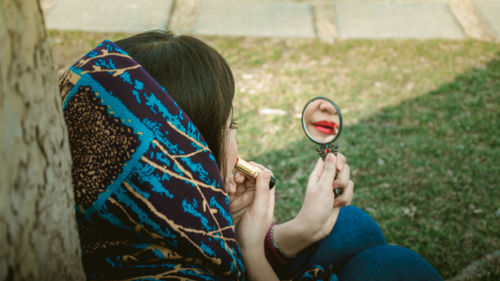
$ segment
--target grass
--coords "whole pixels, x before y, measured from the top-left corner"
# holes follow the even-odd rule
[[[234,104],[236,118],[239,123],[238,140],[241,156],[266,164],[278,176],[276,219],[282,221],[293,217],[300,208],[308,176],[317,158],[313,145],[304,138],[299,119],[302,108],[310,98],[321,95],[330,97],[341,107],[345,122],[339,143],[343,154],[348,158],[356,188],[353,204],[367,211],[382,227],[388,242],[411,248],[427,259],[447,279],[457,274],[469,263],[500,247],[500,141],[500,44],[472,41],[374,41],[352,40],[326,44],[317,41],[210,37],[205,39],[224,55],[233,68],[238,83]],[[96,34],[65,32],[50,32],[57,70],[63,69],[104,38],[121,38],[123,34]],[[500,276],[500,268],[488,268],[484,280],[497,280]],[[261,115],[258,111],[265,108],[280,109],[285,115]]]

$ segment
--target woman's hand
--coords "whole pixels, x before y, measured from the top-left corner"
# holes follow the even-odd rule
[[[255,187],[256,183],[252,180],[245,178],[240,172],[236,171],[233,176],[234,180],[233,184],[228,185],[228,193],[230,205],[230,209],[235,226],[239,226],[238,225],[243,215],[248,208],[254,200],[256,188]]]
[[[310,235],[311,239],[316,241],[325,237],[329,234],[337,219],[339,211],[334,205],[335,195],[333,191],[334,185],[334,181],[337,171],[338,162],[340,157],[336,157],[333,153],[329,153],[325,160],[319,159],[314,169],[309,178],[304,201],[301,209],[296,218],[303,226],[310,230]]]
[[[339,153],[337,155],[329,154],[325,162],[319,159],[315,168],[309,178],[307,190],[302,208],[297,217],[301,222],[307,222],[308,228],[316,233],[310,233],[312,238],[319,240],[327,236],[332,230],[338,216],[339,207],[348,205],[352,202],[354,184],[350,179],[350,169],[343,154]],[[340,188],[344,189],[342,195],[335,199],[334,188]]]
[[[264,251],[264,240],[272,221],[274,209],[274,195],[275,189],[269,189],[269,183],[271,174],[268,170],[258,174],[255,184],[255,195],[252,202],[248,207],[244,207],[244,212],[238,225],[236,231],[244,262],[246,266],[248,274],[250,280],[278,280],[272,269],[266,259]]]
[[[227,185],[227,189],[230,203],[230,208],[234,224],[238,226],[240,220],[244,213],[254,200],[256,188],[256,181],[246,178],[243,174],[236,170],[233,175],[233,181]],[[258,167],[263,171],[268,171],[265,167],[259,164],[254,162],[249,162]]]
[[[329,235],[335,224],[339,213],[339,207],[349,205],[353,196],[353,190],[354,184],[349,179],[350,168],[345,162],[345,158],[340,152],[338,155],[328,154],[325,161],[319,159],[309,179],[305,197],[302,207],[298,215],[290,221],[276,226],[274,233],[275,241],[282,251],[291,256],[296,254],[317,241]],[[344,190],[342,195],[335,199],[334,188],[343,188]]]
[[[269,189],[269,182],[271,174],[269,171],[264,171],[257,176],[255,187],[255,195],[250,205],[244,209],[244,213],[241,215],[241,219],[237,227],[238,240],[242,249],[251,250],[263,250],[264,240],[272,221],[274,210],[274,189]]]

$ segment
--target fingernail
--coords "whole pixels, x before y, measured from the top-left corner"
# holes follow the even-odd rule
[[[330,152],[327,156],[327,161],[329,162],[333,162],[335,158],[335,155],[331,153]]]
[[[339,162],[341,161],[337,162],[337,167],[340,171],[343,167],[344,165],[344,162]]]

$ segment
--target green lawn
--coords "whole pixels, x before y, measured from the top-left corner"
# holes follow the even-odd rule
[[[326,44],[317,41],[210,37],[205,39],[224,55],[233,68],[237,82],[234,109],[239,128],[237,139],[241,155],[270,167],[278,178],[276,220],[282,221],[292,217],[299,211],[308,176],[317,158],[313,144],[305,139],[300,123],[300,114],[307,100],[316,96],[326,96],[335,100],[342,110],[345,123],[339,143],[342,153],[348,158],[356,188],[353,203],[371,214],[382,227],[388,242],[411,248],[426,258],[447,279],[457,274],[469,263],[500,247],[500,115],[500,44],[472,41],[382,41],[352,40]],[[50,32],[57,69],[62,69],[104,38],[121,38],[120,34],[99,34]],[[496,280],[500,278],[500,267],[490,267],[482,280]],[[281,110],[282,114],[264,115],[258,112],[264,108]]]

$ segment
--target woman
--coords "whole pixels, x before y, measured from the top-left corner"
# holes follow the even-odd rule
[[[405,278],[410,274],[428,280],[441,278],[421,257],[407,249],[387,246],[379,229],[369,216],[354,207],[339,208],[350,204],[354,185],[349,179],[349,168],[343,156],[328,155],[325,161],[319,160],[310,177],[303,205],[297,217],[286,223],[270,227],[274,208],[274,189],[268,189],[270,174],[267,170],[260,174],[254,182],[247,180],[239,173],[232,174],[237,154],[234,125],[231,120],[234,80],[229,66],[215,50],[199,40],[189,36],[176,37],[167,32],[147,32],[115,42],[105,41],[78,61],[61,78],[60,86],[74,164],[73,175],[78,225],[81,239],[83,262],[89,279],[152,279],[237,280],[248,278],[252,280],[277,280],[276,272],[281,278],[312,279],[370,280],[357,278]],[[345,188],[341,197],[335,199],[331,188]],[[399,261],[399,267],[390,266],[393,261]],[[382,273],[370,272],[377,267]]]

